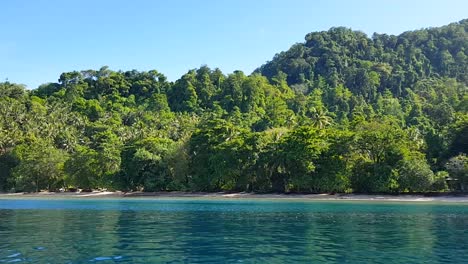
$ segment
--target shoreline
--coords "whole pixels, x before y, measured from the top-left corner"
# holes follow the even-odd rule
[[[118,191],[114,192],[106,192],[95,191],[91,192],[71,193],[66,192],[62,193],[49,192],[29,193],[0,193],[0,199],[20,199],[29,198],[36,199],[45,198],[62,199],[95,198],[99,199],[104,198],[139,198],[166,199],[170,198],[175,199],[185,198],[208,199],[220,199],[227,200],[248,199],[259,200],[263,199],[274,200],[292,200],[315,201],[378,201],[401,202],[440,202],[463,203],[468,203],[468,194],[461,194],[457,195],[451,194],[442,194],[434,196],[428,196],[420,194],[400,194],[396,195],[386,194],[298,194],[269,194],[247,193],[243,192],[235,193],[226,193],[220,192],[216,193],[190,192],[131,192],[127,193]]]

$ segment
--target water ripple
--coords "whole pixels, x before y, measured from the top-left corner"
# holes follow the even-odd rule
[[[282,202],[278,204],[271,202],[211,202],[170,201],[164,202],[134,201],[64,201],[61,206],[57,201],[32,201],[30,205],[24,201],[8,205],[10,209],[0,209],[0,263],[6,263],[10,261],[34,263],[86,263],[93,262],[112,263],[116,262],[131,263],[315,263],[464,263],[468,256],[468,211],[466,206],[345,203],[306,203]],[[36,206],[41,209],[27,209]],[[16,204],[21,209],[13,209]]]

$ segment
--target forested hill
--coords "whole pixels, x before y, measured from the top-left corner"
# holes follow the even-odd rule
[[[375,99],[378,94],[388,90],[395,96],[407,95],[404,89],[414,87],[416,83],[422,79],[446,77],[455,79],[468,85],[468,59],[467,55],[468,45],[468,18],[459,22],[438,28],[434,28],[405,32],[398,36],[383,34],[374,34],[371,39],[365,34],[361,32],[342,27],[333,28],[328,31],[310,33],[305,36],[305,43],[294,44],[288,51],[277,54],[274,59],[256,70],[270,79],[279,74],[286,73],[288,83],[299,90],[309,86],[311,82],[321,77],[332,87],[342,84],[355,94],[360,95],[369,100]]]
[[[321,32],[307,34],[305,43],[294,45],[248,76],[239,70],[229,74],[205,66],[191,70],[174,82],[169,82],[164,75],[156,71],[113,71],[107,68],[62,73],[57,82],[44,84],[33,90],[27,90],[21,85],[8,82],[0,83],[0,191],[34,191],[48,189],[70,188],[160,191],[180,190],[187,191],[324,192],[421,192],[454,190],[468,187],[468,98],[467,89],[468,19],[442,27],[406,32],[398,36],[375,34],[370,38],[363,33],[340,27]]]

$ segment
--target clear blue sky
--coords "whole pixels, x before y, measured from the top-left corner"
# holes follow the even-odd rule
[[[30,88],[36,88],[39,84],[57,81],[61,73],[74,70],[97,69],[106,64],[113,70],[146,70],[155,69],[169,77],[169,80],[175,80],[190,69],[206,64],[212,68],[218,67],[226,73],[239,69],[248,74],[278,53],[289,48],[292,44],[303,41],[307,32],[327,30],[334,26],[344,26],[363,31],[369,35],[374,32],[396,34],[409,30],[444,25],[468,17],[468,0],[397,0],[387,1],[379,0],[248,0],[131,0],[48,0],[2,0],[0,6],[0,81],[6,80],[25,84]]]

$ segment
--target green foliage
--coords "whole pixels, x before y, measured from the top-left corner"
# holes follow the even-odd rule
[[[12,177],[12,171],[18,164],[18,160],[15,159],[14,155],[11,154],[13,153],[8,153],[0,155],[0,191],[4,191],[11,190],[11,189],[14,185],[14,181]]]
[[[260,67],[257,71],[273,80],[280,74],[286,74],[288,85],[301,84],[324,78],[327,84],[333,87],[342,84],[349,88],[355,95],[361,95],[367,100],[375,100],[378,92],[388,89],[397,97],[403,96],[405,87],[413,87],[417,81],[425,78],[443,76],[456,79],[460,82],[467,84],[466,70],[468,66],[466,58],[467,54],[466,41],[468,37],[466,30],[467,19],[460,22],[437,28],[406,32],[398,36],[382,34],[374,34],[371,39],[361,32],[341,27],[332,28],[327,31],[308,33],[305,38],[305,43],[294,44],[288,51],[279,53],[271,61]]]
[[[413,153],[408,157],[406,157],[400,161],[400,163],[398,166],[398,176],[399,190],[405,192],[403,191],[416,192],[422,192],[433,189],[433,187],[436,181],[435,176],[430,167],[427,163],[423,155],[419,153]],[[440,187],[435,190],[445,189]]]
[[[460,155],[450,158],[446,165],[446,168],[450,176],[455,180],[457,180],[460,184],[464,185],[468,184],[468,157],[464,154],[460,154]],[[464,189],[464,187],[461,188]]]
[[[313,191],[312,180],[312,174],[315,170],[317,165],[316,161],[324,150],[328,148],[328,144],[325,137],[326,136],[323,130],[317,130],[311,127],[299,127],[286,135],[280,144],[280,153],[282,156],[284,173],[287,181],[288,189],[299,191]]]
[[[352,144],[353,133],[346,130],[330,129],[326,131],[328,147],[322,152],[318,160],[316,161],[317,165],[313,175],[313,192],[346,192],[350,191],[351,162],[349,162],[350,150]]]
[[[133,190],[158,191],[171,189],[168,187],[171,182],[175,181],[175,174],[174,161],[177,149],[177,144],[173,141],[169,139],[151,138],[146,138],[125,147],[125,149],[122,153],[122,165],[121,178],[122,176],[121,188]]]
[[[375,121],[365,122],[356,126],[356,132],[353,149],[353,157],[355,164],[351,180],[353,189],[359,192],[391,192],[399,190],[398,181],[398,175],[395,170],[398,163],[408,155],[410,143],[405,132],[397,125],[390,121],[386,120],[382,122]]]
[[[85,147],[78,147],[75,153],[72,154],[65,164],[65,172],[67,173],[67,177],[65,183],[69,186],[73,186],[80,187],[84,189],[89,189],[93,187],[102,187],[102,175],[99,162],[99,153],[92,149]]]
[[[231,123],[220,119],[215,119],[201,123],[200,128],[194,133],[189,142],[190,150],[192,154],[190,168],[192,179],[191,183],[195,189],[203,191],[226,190],[233,190],[244,189],[247,184],[246,180],[241,178],[246,176],[244,173],[253,154],[250,150],[249,142],[251,135],[244,129],[235,126]]]
[[[38,89],[29,91],[21,85],[8,82],[0,83],[0,191],[35,191],[43,189],[54,190],[61,187],[100,188],[152,191],[173,191],[338,192],[416,192],[467,189],[466,163],[468,126],[467,61],[467,19],[443,27],[406,32],[398,36],[375,34],[370,38],[363,33],[340,27],[308,34],[304,43],[295,44],[288,51],[282,52],[249,76],[238,70],[226,75],[218,69],[213,70],[206,66],[191,70],[173,83],[157,71],[113,71],[105,66],[98,70],[73,71],[61,74],[58,82],[41,85]]]
[[[16,99],[20,99],[26,95],[25,87],[23,85],[15,84],[11,83],[7,81],[7,82],[0,83],[0,98],[5,98],[7,97]]]
[[[46,142],[34,142],[31,144],[23,144],[16,147],[13,153],[14,157],[18,160],[18,165],[13,169],[12,174],[13,186],[16,191],[37,191],[46,189],[47,190],[55,190],[60,187],[65,175],[63,169],[66,158],[66,153],[51,146]]]

